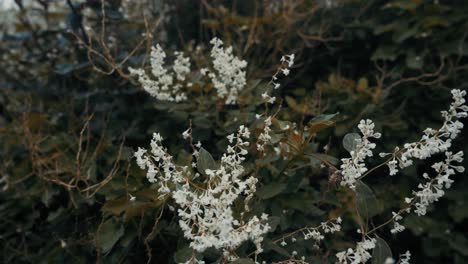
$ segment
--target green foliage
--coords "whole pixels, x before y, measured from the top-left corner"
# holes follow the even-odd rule
[[[177,215],[169,209],[170,201],[159,200],[155,189],[145,178],[133,159],[133,152],[148,142],[153,132],[161,132],[170,151],[181,164],[191,165],[190,145],[182,141],[182,133],[192,120],[194,142],[201,140],[207,149],[201,149],[197,164],[201,174],[218,166],[215,161],[226,148],[226,137],[244,123],[258,132],[261,128],[253,113],[263,107],[260,95],[268,89],[267,81],[282,54],[296,53],[300,63],[277,93],[284,100],[282,109],[273,121],[272,141],[290,146],[280,157],[263,160],[257,192],[252,201],[252,214],[269,213],[272,229],[263,243],[268,263],[291,257],[292,247],[279,245],[273,240],[286,233],[342,215],[348,219],[341,234],[326,239],[327,251],[314,249],[307,241],[293,248],[314,263],[331,263],[324,256],[350,246],[361,216],[365,222],[378,223],[385,219],[384,213],[401,206],[400,202],[416,185],[418,176],[426,167],[409,168],[393,178],[383,178],[381,167],[356,186],[357,196],[336,187],[339,180],[331,182],[333,171],[319,167],[325,161],[335,166],[356,145],[353,129],[362,117],[374,120],[383,136],[378,145],[387,152],[395,146],[412,140],[424,129],[439,123],[439,111],[445,108],[448,88],[466,89],[468,6],[460,1],[371,1],[339,1],[335,7],[327,8],[318,1],[307,1],[297,6],[286,6],[272,11],[256,1],[257,9],[250,1],[218,2],[180,0],[171,2],[174,7],[168,14],[170,22],[154,27],[160,15],[158,4],[139,7],[148,10],[147,16],[127,19],[119,8],[122,1],[106,1],[107,24],[105,46],[100,40],[102,12],[99,1],[87,1],[79,10],[66,6],[62,13],[49,14],[50,24],[70,23],[58,29],[32,27],[18,23],[14,34],[5,34],[0,43],[0,178],[0,260],[6,263],[100,262],[105,263],[126,263],[141,262],[162,263],[183,262],[194,255],[179,229]],[[189,101],[182,104],[155,101],[126,74],[128,67],[146,65],[148,48],[157,41],[167,47],[181,47],[200,65],[206,64],[207,53],[196,54],[195,44],[206,44],[213,35],[221,36],[241,57],[249,62],[249,81],[236,106],[228,106],[208,95],[213,85],[195,80]],[[466,263],[468,259],[468,242],[463,228],[468,224],[467,180],[459,176],[446,197],[423,217],[409,217],[403,221],[408,230],[395,241],[384,228],[373,252],[373,263],[383,263],[386,257],[411,250],[415,263]],[[81,43],[86,34],[81,27],[80,10],[88,10],[92,15],[87,22],[95,33],[92,51]],[[255,248],[248,244],[238,249],[240,258],[234,263],[252,263],[247,257]],[[216,264],[222,253],[211,250],[195,256]],[[455,144],[466,151],[466,133]],[[139,44],[146,30],[155,37]]]

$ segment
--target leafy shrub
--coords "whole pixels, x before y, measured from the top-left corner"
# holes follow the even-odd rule
[[[448,167],[446,163],[460,160],[459,150],[466,149],[464,132],[457,134],[461,124],[448,121],[440,128],[440,113],[450,101],[450,90],[455,88],[455,99],[461,102],[466,76],[466,6],[456,0],[439,3],[432,1],[161,1],[156,0],[133,3],[123,1],[22,1],[18,12],[10,12],[0,35],[0,133],[1,137],[0,198],[2,260],[6,262],[129,262],[178,263],[196,259],[211,262],[234,260],[238,263],[251,263],[257,255],[257,261],[327,263],[340,259],[358,263],[373,256],[369,262],[384,263],[387,257],[419,263],[465,263],[468,252],[468,241],[462,232],[468,216],[464,189],[467,182],[461,177],[454,177],[453,188],[449,175],[462,166]],[[227,239],[220,239],[215,222],[202,222],[217,246],[193,249],[201,230],[181,227],[179,220],[197,223],[177,210],[195,211],[182,196],[173,200],[173,193],[201,195],[194,186],[207,190],[221,184],[232,201],[225,205],[218,195],[209,196],[201,208],[221,210],[223,219],[237,219],[238,223],[226,221]],[[148,153],[156,146],[172,157],[169,168],[187,168],[181,177],[194,185],[166,183],[170,192],[159,199],[161,179],[150,183],[134,157],[134,152],[147,145],[155,131],[165,139],[148,148]],[[174,103],[150,96],[146,84],[170,75],[172,79],[164,89],[178,88],[187,97]],[[158,42],[161,48],[154,58],[158,59],[163,49],[169,61],[176,60],[176,74],[162,74],[169,64],[161,64],[156,74],[150,73],[151,50]],[[216,35],[222,42],[213,41],[223,59],[214,60],[209,43]],[[240,140],[236,134],[242,125],[243,147],[233,151],[229,146]],[[452,155],[427,157],[427,153],[444,152],[449,145],[454,149]],[[437,175],[426,181],[425,174],[433,163]],[[230,154],[243,159],[234,164],[225,163]],[[391,152],[397,146],[403,146],[381,158],[370,153]],[[411,159],[414,165],[403,169],[396,168]],[[413,198],[411,190],[420,183],[421,187]],[[445,133],[459,136],[449,143]],[[235,229],[236,225],[252,229],[247,232]],[[398,169],[398,174],[390,178],[385,175]],[[237,70],[229,71],[231,64],[238,64]],[[137,69],[140,79],[128,69]],[[202,213],[200,220],[211,219]],[[238,185],[225,185],[234,180]],[[424,129],[427,136],[420,141]],[[422,163],[413,159],[426,158]]]

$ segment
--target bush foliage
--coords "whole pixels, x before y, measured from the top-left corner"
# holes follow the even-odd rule
[[[191,258],[193,253],[179,226],[179,219],[171,199],[159,200],[156,185],[148,182],[145,171],[137,166],[133,153],[140,147],[148,145],[154,132],[160,133],[168,150],[178,164],[189,165],[196,160],[191,155],[191,144],[182,138],[189,125],[193,139],[203,144],[202,158],[208,163],[220,159],[229,143],[226,137],[244,124],[259,135],[264,127],[255,114],[264,112],[263,92],[272,92],[277,97],[271,142],[290,146],[280,156],[251,154],[246,170],[258,176],[257,189],[250,203],[252,215],[268,214],[270,230],[263,242],[262,260],[271,263],[303,255],[309,263],[335,263],[335,253],[353,247],[360,237],[355,230],[365,224],[371,229],[384,222],[401,207],[435,159],[430,158],[389,177],[387,168],[375,169],[354,191],[340,185],[339,178],[330,167],[338,167],[354,143],[353,136],[361,119],[372,119],[381,135],[375,151],[388,153],[396,146],[419,140],[422,130],[442,124],[440,113],[450,104],[450,89],[466,90],[468,63],[468,6],[462,1],[411,0],[371,1],[358,0],[326,1],[311,0],[233,1],[149,0],[139,1],[99,0],[69,1],[17,1],[17,7],[1,22],[0,47],[0,256],[4,263],[135,263],[182,263]],[[384,263],[388,254],[397,256],[410,249],[413,263],[468,263],[468,238],[464,229],[468,222],[468,182],[461,173],[455,176],[453,187],[423,216],[409,215],[400,222],[408,229],[394,236],[387,227],[376,232],[378,238],[371,263]],[[156,100],[144,90],[128,67],[149,69],[151,47],[159,43],[166,51],[170,62],[175,58],[173,51],[180,50],[193,61],[187,101],[179,103]],[[215,37],[223,40],[225,47],[232,46],[233,54],[247,62],[247,83],[233,106],[215,96],[215,85],[197,69],[210,66],[210,40]],[[326,236],[318,250],[310,240],[281,244],[282,236],[338,217],[343,219],[341,231]],[[285,54],[295,54],[295,63],[287,76],[281,76],[281,88],[272,90],[269,82]],[[248,242],[236,249],[237,263],[250,263],[255,244]],[[196,256],[208,263],[223,263],[222,251],[211,248]],[[453,143],[454,149],[468,151],[466,129]],[[372,167],[380,163],[376,154],[368,160]],[[233,205],[235,213],[242,211],[243,200]]]

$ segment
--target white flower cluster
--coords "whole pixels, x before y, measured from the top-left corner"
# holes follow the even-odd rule
[[[356,140],[356,148],[350,152],[351,158],[347,158],[341,159],[342,163],[341,167],[341,173],[343,176],[341,183],[342,186],[347,186],[354,190],[356,181],[360,176],[368,170],[364,162],[367,157],[373,156],[372,149],[374,149],[377,144],[370,142],[369,138],[375,138],[377,139],[381,137],[380,133],[374,131],[375,124],[371,120],[367,119],[368,120],[361,120],[358,127],[363,136],[357,139]]]
[[[410,251],[406,251],[405,253],[400,255],[400,260],[399,264],[410,264],[410,262],[409,262],[411,259],[411,255]]]
[[[151,72],[154,79],[147,75],[143,69],[137,69],[129,68],[130,74],[137,76],[139,82],[148,93],[159,100],[164,101],[180,102],[188,100],[186,92],[183,91],[183,84],[190,72],[191,63],[189,58],[184,56],[182,52],[175,52],[176,59],[170,72],[164,67],[166,54],[158,44],[152,50],[150,56]],[[244,89],[246,85],[246,74],[245,69],[248,63],[233,55],[233,51],[232,47],[222,48],[223,43],[220,39],[214,38],[209,42],[213,45],[211,52],[213,71],[203,67],[200,71],[202,75],[206,75],[212,82],[217,92],[217,97],[225,100],[226,104],[235,104],[240,91]],[[192,85],[188,81],[187,86]]]
[[[444,118],[444,122],[441,128],[437,130],[430,128],[425,129],[423,136],[420,141],[412,143],[406,143],[402,149],[396,147],[394,153],[380,153],[381,158],[392,154],[390,161],[386,162],[390,169],[390,175],[394,175],[398,172],[397,165],[401,168],[407,167],[413,164],[413,159],[419,159],[424,160],[438,153],[445,152],[446,158],[444,162],[438,162],[432,165],[437,174],[433,179],[425,172],[422,177],[427,181],[418,185],[418,190],[413,192],[413,196],[405,198],[405,202],[410,205],[405,211],[410,213],[411,207],[414,207],[414,212],[420,216],[426,214],[428,206],[443,196],[445,192],[444,189],[450,188],[453,180],[449,177],[457,172],[464,172],[464,167],[452,163],[461,163],[463,160],[463,151],[454,154],[448,150],[452,145],[452,140],[457,137],[464,125],[457,119],[467,117],[468,106],[466,106],[464,97],[467,92],[455,89],[451,91],[453,100],[448,111],[441,112]],[[397,233],[405,230],[403,226],[397,222],[403,218],[399,214],[393,213],[394,226],[391,230],[392,233]]]
[[[213,38],[210,42],[213,46],[211,50],[211,56],[213,60],[213,64],[214,72],[210,72],[206,70],[201,72],[207,73],[217,91],[218,97],[226,99],[226,104],[235,104],[239,93],[246,85],[246,74],[245,69],[248,63],[244,60],[241,60],[232,54],[232,46],[225,49],[223,47],[223,42],[217,38]]]
[[[399,233],[405,230],[405,227],[398,222],[399,221],[403,219],[403,218],[400,214],[393,212],[392,213],[392,218],[394,222],[394,225],[392,229],[391,228],[391,233],[394,234]]]
[[[366,238],[362,241],[357,243],[356,248],[354,249],[350,248],[349,247],[347,251],[343,251],[336,254],[337,260],[338,258],[338,263],[343,264],[348,264],[348,260],[350,264],[357,264],[366,263],[373,256],[368,252],[371,250],[375,247],[376,243],[376,239],[372,238]]]
[[[265,148],[265,146],[271,139],[271,134],[270,136],[272,121],[272,117],[270,116],[264,120],[264,126],[263,130],[259,136],[257,143],[257,150],[263,152]]]
[[[297,240],[295,236],[299,233],[303,234],[304,240],[310,240],[310,239],[314,240],[314,247],[318,248],[320,243],[324,238],[324,234],[332,234],[341,230],[342,219],[339,216],[338,218],[329,220],[326,222],[322,222],[319,226],[313,227],[308,227],[302,228],[285,236],[280,239],[281,241],[280,246],[287,246],[286,238],[291,238],[291,242],[295,242]]]
[[[138,166],[142,169],[147,169],[147,178],[149,182],[158,184],[159,188],[158,187],[159,198],[162,199],[172,191],[169,186],[175,183],[181,184],[187,182],[187,177],[190,173],[187,167],[180,167],[175,164],[171,155],[167,153],[167,149],[161,145],[162,138],[160,134],[154,132],[151,144],[151,150],[150,154],[145,148],[139,148],[135,154]]]
[[[190,63],[189,58],[184,57],[182,53],[176,53],[176,57],[173,68],[173,72],[169,72],[164,66],[166,54],[158,44],[157,46],[152,48],[150,56],[151,72],[155,79],[150,78],[143,69],[137,69],[129,68],[130,73],[137,76],[140,83],[145,90],[152,96],[161,101],[170,101],[179,102],[187,100],[187,95],[182,90],[182,85],[179,83],[175,83],[174,78],[174,73],[177,81],[184,81],[186,77],[190,72]]]
[[[244,212],[240,213],[242,219],[236,219],[233,214],[232,206],[237,199],[242,196],[247,196],[246,200],[250,199],[256,189],[257,179],[253,176],[241,179],[245,171],[242,163],[245,159],[249,142],[244,139],[250,138],[250,131],[242,125],[237,133],[228,136],[229,144],[226,153],[222,156],[219,168],[215,169],[206,169],[202,174],[207,175],[198,187],[192,180],[197,176],[186,166],[182,167],[175,164],[172,157],[161,144],[162,139],[159,134],[155,134],[151,143],[151,152],[141,148],[135,153],[138,165],[143,169],[147,169],[147,177],[149,181],[158,184],[160,197],[170,195],[178,207],[179,225],[183,231],[185,237],[191,241],[190,245],[192,249],[201,252],[211,247],[224,250],[226,254],[238,247],[243,242],[251,240],[256,244],[258,254],[262,251],[261,244],[264,234],[271,228],[266,222],[268,217],[265,213],[259,218],[254,216],[247,221],[243,220]]]
[[[431,167],[437,172],[437,176],[431,179],[427,173],[423,173],[423,177],[428,181],[425,183],[418,184],[418,191],[413,191],[413,197],[405,199],[408,204],[414,203],[415,210],[413,211],[420,216],[426,214],[428,205],[436,201],[444,195],[444,188],[449,189],[453,181],[449,177],[457,172],[464,172],[464,167],[452,164],[454,161],[459,163],[463,161],[463,152],[461,151],[455,154],[451,152],[445,152],[446,158],[444,162],[437,162]]]
[[[451,147],[453,139],[457,137],[464,125],[458,119],[468,117],[468,107],[464,98],[467,92],[456,89],[451,91],[453,100],[448,111],[441,111],[443,119],[444,117],[444,122],[441,128],[437,130],[430,128],[424,129],[424,134],[420,141],[411,143],[405,143],[403,149],[396,147],[394,153],[381,153],[380,156],[384,157],[388,155],[392,155],[392,159],[388,163],[390,170],[390,175],[394,175],[398,172],[397,163],[401,169],[413,165],[413,158],[423,160],[428,158],[435,154],[445,152]]]
[[[400,254],[400,258],[398,262],[396,263],[401,264],[410,264],[409,260],[410,262],[411,255],[410,251],[406,251],[404,254]],[[395,260],[391,257],[389,257],[385,260],[384,264],[395,264]]]
[[[282,56],[281,63],[282,63],[270,81],[270,83],[274,89],[280,88],[280,84],[277,82],[278,78],[278,74],[281,72],[286,76],[290,74],[290,69],[294,63],[294,59],[295,55],[291,53],[291,55]],[[263,130],[259,136],[257,144],[257,150],[263,152],[266,144],[271,140],[271,135],[270,135],[273,116],[269,116],[265,113],[266,117],[264,121],[264,126]],[[262,93],[262,98],[267,106],[269,104],[274,104],[276,100],[276,97],[270,95],[268,91]],[[258,120],[262,115],[257,114],[256,116]]]
[[[295,55],[293,54],[289,54],[291,55],[286,55],[281,57],[281,60],[280,60],[282,64],[280,68],[278,70],[272,77],[271,84],[272,84],[274,89],[278,89],[280,86],[281,85],[277,82],[278,78],[278,74],[281,73],[285,76],[288,76],[290,72],[290,68],[293,66],[294,62]]]
[[[339,216],[335,221],[322,222],[319,228],[315,228],[311,229],[307,228],[303,233],[305,241],[306,240],[313,239],[315,242],[315,247],[318,247],[318,245],[324,238],[324,236],[320,231],[321,228],[325,234],[329,234],[328,233],[332,234],[341,230],[341,226],[342,220]]]

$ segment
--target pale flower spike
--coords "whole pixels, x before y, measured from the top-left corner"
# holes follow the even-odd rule
[[[241,91],[246,87],[246,74],[245,69],[248,63],[244,60],[241,60],[232,54],[232,47],[224,48],[222,47],[223,43],[220,39],[214,38],[210,42],[213,46],[211,52],[211,56],[213,60],[213,67],[216,72],[209,72],[208,75],[217,91],[219,98],[226,98],[226,104],[236,104],[239,92]]]
[[[376,238],[365,238],[362,242],[358,242],[355,249],[349,248],[345,251],[340,252],[336,254],[337,260],[338,258],[338,263],[343,264],[358,264],[365,263],[373,257],[369,251],[375,248],[376,244]]]
[[[362,176],[368,170],[364,162],[367,157],[373,156],[372,150],[376,147],[375,143],[370,142],[369,138],[375,138],[377,139],[381,137],[381,134],[373,131],[375,126],[371,120],[367,119],[368,120],[361,120],[358,126],[360,131],[363,136],[357,139],[356,140],[356,149],[350,152],[351,158],[346,158],[342,159],[341,172],[343,176],[341,183],[342,186],[347,186],[354,190],[355,184],[358,178]]]
[[[424,129],[424,134],[420,141],[411,143],[404,144],[404,148],[396,147],[394,153],[379,153],[380,157],[385,157],[391,155],[391,157],[386,163],[390,170],[389,175],[395,175],[398,171],[397,164],[401,169],[413,165],[413,158],[424,160],[435,154],[448,151],[451,146],[451,141],[458,136],[464,126],[458,119],[468,117],[468,107],[464,98],[466,91],[455,89],[451,91],[453,100],[448,111],[441,111],[444,122],[441,128],[437,130],[430,128]],[[358,126],[363,136],[357,140],[357,145],[355,150],[350,152],[351,158],[342,159],[341,172],[343,178],[341,185],[354,189],[356,180],[362,177],[368,170],[364,162],[367,157],[373,156],[372,150],[376,145],[370,142],[368,138],[380,138],[381,134],[373,132],[374,126],[371,120],[362,120]],[[464,167],[459,166],[455,167],[451,166],[461,173]]]
[[[264,127],[258,139],[257,146],[257,150],[264,153],[266,144],[271,140],[271,135],[270,135],[273,116],[272,115],[268,115],[267,111],[262,114],[256,114],[256,118],[258,119],[262,116],[265,116],[264,123]],[[280,85],[277,81],[278,77],[276,76],[281,72],[286,76],[288,75],[292,66],[294,62],[294,54],[290,54],[292,55],[287,55],[282,57],[280,61],[282,63],[276,72],[271,78],[270,83],[273,87],[274,90],[280,87]],[[262,94],[262,98],[266,104],[274,104],[277,98],[273,96],[267,91]],[[286,66],[283,65],[286,64]]]
[[[143,69],[138,69],[128,68],[131,75],[137,76],[139,82],[145,90],[152,96],[161,101],[180,102],[188,100],[186,88],[194,85],[187,78],[191,71],[191,66],[190,59],[184,56],[182,52],[174,52],[176,58],[172,67],[172,72],[165,68],[165,62],[166,54],[159,44],[152,48],[150,56],[150,61],[152,77],[148,76]],[[246,70],[247,62],[233,55],[233,51],[232,47],[222,48],[223,42],[219,39],[215,38],[210,41],[212,45],[211,53],[213,72],[206,68],[199,69],[201,74],[209,78],[217,92],[217,98],[225,100],[226,105],[236,104],[239,93],[246,87]]]
[[[140,148],[134,153],[139,167],[146,170],[148,181],[156,185],[160,199],[170,198],[175,202],[175,207],[168,207],[176,211],[179,218],[179,225],[194,252],[202,252],[211,247],[222,250],[224,257],[227,261],[235,261],[237,256],[231,253],[243,243],[250,240],[256,245],[255,257],[263,251],[261,244],[265,235],[270,229],[268,222],[268,215],[253,216],[248,219],[243,218],[249,210],[249,202],[255,193],[257,180],[253,175],[246,176],[244,165],[250,144],[250,131],[246,126],[240,126],[237,132],[226,136],[229,144],[218,165],[209,169],[199,168],[198,163],[206,151],[202,148],[200,142],[192,146],[194,162],[190,166],[180,166],[175,163],[172,157],[162,145],[162,137],[156,132],[153,136],[150,150]],[[388,165],[390,175],[396,175],[399,169],[413,165],[413,159],[426,159],[438,153],[445,153],[445,160],[431,165],[437,175],[431,177],[426,172],[422,175],[426,182],[418,184],[418,189],[404,200],[409,205],[397,212],[393,212],[390,221],[393,225],[390,232],[396,234],[406,230],[401,223],[403,213],[415,212],[419,216],[426,214],[428,206],[443,196],[446,189],[450,188],[453,182],[450,176],[465,169],[456,163],[463,162],[463,151],[453,153],[449,151],[453,139],[459,135],[463,125],[458,119],[467,117],[468,108],[465,104],[466,91],[452,90],[453,101],[448,111],[442,111],[443,125],[439,130],[427,128],[420,141],[405,144],[403,148],[396,147],[393,153],[380,153],[381,157],[390,156],[382,165]],[[232,55],[232,47],[224,49],[220,40],[212,39],[213,72],[208,69],[202,69],[201,74],[212,81],[219,97],[224,99],[227,104],[235,104],[238,95],[245,85],[245,62]],[[184,96],[178,84],[171,86],[175,81],[183,83],[190,72],[190,61],[179,52],[173,67],[174,75],[163,68],[165,54],[158,45],[153,49],[151,64],[156,81],[150,80],[142,70],[130,70],[138,75],[141,82],[146,84],[145,89],[155,97],[178,101]],[[374,131],[375,125],[370,119],[360,121],[358,128],[361,135],[357,137],[354,148],[350,153],[350,157],[341,159],[340,173],[342,177],[341,185],[354,189],[357,181],[369,174],[370,170],[366,167],[365,160],[372,156],[376,145],[371,140],[380,138],[381,134]],[[284,246],[288,245],[287,238],[293,243],[297,241],[296,234],[302,234],[304,240],[312,239],[316,248],[327,234],[341,231],[341,217],[323,222],[320,226],[301,228],[273,242]],[[356,246],[336,254],[339,263],[349,264],[367,263],[372,257],[372,251],[376,246],[377,240],[364,233],[361,240]],[[256,149],[264,154],[265,148],[271,140],[272,120],[276,114],[270,115],[268,105],[274,104],[276,99],[268,91],[262,94],[266,107],[264,114],[256,114],[256,119],[264,119],[264,126],[256,142]],[[282,64],[270,82],[273,89],[279,88],[278,74],[289,75],[290,69],[294,62],[294,55],[287,55],[281,58]],[[245,204],[238,217],[233,210],[234,202],[243,198]],[[409,251],[401,255],[398,263],[409,264],[411,255]],[[182,133],[182,138],[191,140],[191,127]],[[193,256],[187,263],[205,263]],[[396,261],[389,256],[383,263],[392,264]],[[299,253],[292,251],[293,259]],[[301,263],[306,263],[304,256]]]
[[[403,149],[396,147],[394,153],[381,153],[380,156],[384,157],[388,155],[392,155],[391,160],[388,164],[390,171],[390,175],[395,175],[398,171],[396,166],[399,162],[399,168],[405,168],[413,164],[413,158],[423,160],[428,158],[435,154],[447,151],[451,146],[451,141],[457,137],[464,125],[458,119],[467,117],[468,107],[464,98],[466,91],[455,89],[451,91],[453,100],[448,111],[441,111],[444,122],[441,127],[437,130],[430,128],[425,129],[423,137],[418,142],[408,143],[405,144]]]
[[[263,241],[263,236],[270,228],[267,222],[268,217],[265,213],[259,218],[255,215],[247,221],[243,219],[235,219],[232,207],[239,197],[245,197],[246,204],[256,190],[257,179],[253,176],[243,177],[245,171],[243,164],[249,143],[250,131],[242,125],[236,134],[228,136],[230,144],[221,159],[218,169],[208,169],[198,172],[204,175],[199,186],[192,181],[198,173],[194,173],[186,166],[179,166],[175,164],[172,157],[161,144],[162,139],[160,135],[155,133],[151,142],[151,151],[139,148],[135,155],[138,165],[143,169],[147,169],[147,177],[149,181],[157,185],[160,198],[170,196],[178,207],[179,225],[183,232],[185,237],[191,241],[190,246],[193,250],[201,252],[211,247],[221,249],[227,254],[236,248],[242,243],[248,240],[253,241],[257,248],[256,254],[262,252],[261,242]],[[192,167],[197,167],[195,162]],[[247,205],[244,211],[248,211]]]

